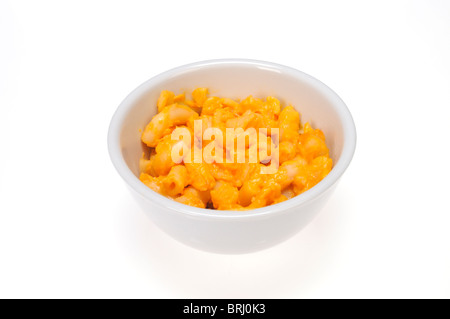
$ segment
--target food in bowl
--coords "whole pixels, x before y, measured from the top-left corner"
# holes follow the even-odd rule
[[[310,189],[322,180],[332,169],[332,162],[323,132],[319,129],[313,129],[307,121],[302,127],[299,113],[291,104],[283,107],[277,98],[269,96],[264,99],[256,98],[251,95],[240,101],[226,97],[210,96],[207,88],[199,87],[192,92],[192,99],[187,99],[185,93],[177,94],[168,90],[162,90],[156,104],[158,112],[145,127],[141,137],[146,149],[140,161],[140,180],[151,189],[180,203],[200,208],[223,210],[247,210],[264,207],[288,200]]]
[[[351,115],[345,103],[335,92],[322,82],[311,76],[293,68],[270,62],[242,59],[223,59],[203,61],[177,67],[154,76],[135,88],[120,104],[112,118],[108,134],[108,148],[113,165],[127,186],[132,198],[155,225],[175,240],[194,248],[215,253],[240,254],[260,251],[284,242],[306,227],[319,213],[333,194],[351,161],[356,147],[356,129]],[[163,196],[152,190],[139,180],[140,172],[139,163],[142,156],[142,146],[141,135],[152,116],[158,113],[156,102],[162,90],[169,90],[173,92],[191,92],[195,89],[194,84],[198,87],[205,87],[226,97],[241,98],[252,94],[258,97],[277,96],[282,105],[292,105],[301,113],[303,123],[308,121],[315,128],[320,128],[326,137],[329,156],[333,161],[333,167],[327,176],[316,185],[301,195],[276,204],[250,210],[237,211],[204,209],[183,204]],[[345,204],[341,206],[328,205],[328,210],[336,210],[345,209]]]

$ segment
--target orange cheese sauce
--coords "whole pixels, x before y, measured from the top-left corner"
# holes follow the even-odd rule
[[[270,96],[265,99],[261,99],[250,96],[240,101],[216,96],[210,96],[207,88],[197,88],[191,93],[191,98],[187,99],[185,94],[178,94],[168,91],[162,91],[157,102],[158,112],[142,132],[141,141],[149,148],[140,161],[140,180],[152,190],[181,203],[196,207],[223,210],[244,210],[262,207],[282,202],[303,193],[321,181],[332,169],[332,160],[329,156],[329,150],[325,142],[325,134],[319,129],[313,129],[309,123],[301,124],[300,115],[291,104],[283,108],[279,100]],[[226,136],[227,128],[256,129],[265,128],[268,132],[263,137],[259,136],[255,144],[249,136],[245,141],[244,162],[222,162],[217,160],[196,162],[186,160],[194,157],[194,147],[205,152],[210,149],[211,143],[215,144],[214,155],[220,156],[217,150],[222,150],[224,159],[232,154],[231,149],[235,147],[233,141],[210,140],[200,139],[208,128],[215,128]],[[269,149],[273,152],[264,157],[259,154],[255,162],[250,161],[252,150],[260,151],[262,147]],[[172,139],[172,133],[189,132],[191,137],[188,142]],[[275,160],[278,168],[274,173],[264,174],[262,168]],[[175,147],[185,147],[186,154],[176,158],[172,156]],[[202,125],[202,132],[194,132],[194,123],[198,119]],[[278,157],[272,156],[275,149]],[[236,153],[232,159],[236,160]]]

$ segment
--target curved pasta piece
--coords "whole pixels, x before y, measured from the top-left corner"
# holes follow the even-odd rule
[[[165,90],[163,90],[160,95],[157,102],[158,112],[161,112],[166,106],[174,103],[174,98],[175,94],[173,92]]]
[[[162,191],[169,196],[174,197],[181,194],[186,186],[188,185],[188,177],[186,167],[181,165],[176,166],[172,167],[168,175],[162,179]]]
[[[151,147],[155,147],[158,143],[165,135],[165,134],[170,127],[178,125],[186,124],[191,117],[197,118],[199,113],[197,113],[189,107],[184,105],[175,103],[169,106],[164,107],[162,111],[153,117],[149,124],[145,128],[141,139],[147,146]]]
[[[215,180],[210,172],[207,163],[186,163],[185,165],[190,179],[189,184],[195,188],[200,191],[206,191],[212,189],[215,185]]]
[[[239,197],[239,192],[237,188],[230,183],[226,182],[217,182],[215,188],[211,192],[211,198],[214,208],[221,210],[229,210],[238,203]]]
[[[300,122],[300,115],[293,107],[289,105],[284,108],[281,112],[278,119],[279,123],[280,135],[280,142],[287,140],[287,141],[291,141],[296,142],[299,136]]]

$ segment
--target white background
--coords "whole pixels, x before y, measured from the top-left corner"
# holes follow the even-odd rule
[[[227,1],[0,1],[0,297],[39,297],[248,298],[383,298],[450,297],[450,211],[449,207],[450,37],[450,3],[446,1]],[[210,254],[188,248],[165,235],[139,210],[109,160],[106,145],[108,123],[119,103],[136,86],[158,73],[183,64],[207,59],[228,57],[260,59],[288,65],[317,77],[336,91],[348,105],[357,126],[358,144],[354,159],[334,194],[317,219],[294,238],[276,247],[257,253],[235,256]]]

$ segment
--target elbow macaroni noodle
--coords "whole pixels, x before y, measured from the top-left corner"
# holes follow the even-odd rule
[[[332,163],[323,132],[307,123],[301,128],[300,115],[290,104],[282,109],[279,99],[270,96],[263,100],[250,96],[241,101],[210,96],[207,88],[197,88],[192,93],[192,100],[186,99],[185,94],[176,95],[169,91],[162,91],[157,102],[158,112],[146,127],[141,137],[142,141],[149,149],[149,155],[144,154],[140,162],[140,180],[151,189],[178,202],[196,207],[224,210],[244,210],[257,208],[279,203],[305,192],[323,179],[331,171]]]

